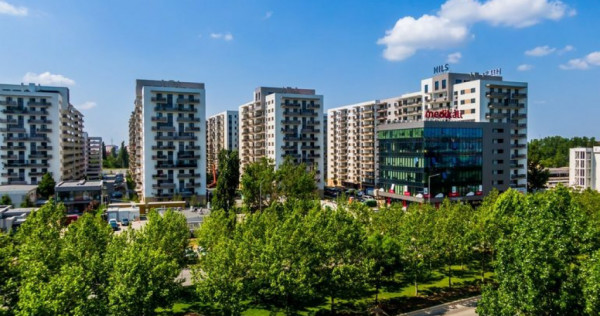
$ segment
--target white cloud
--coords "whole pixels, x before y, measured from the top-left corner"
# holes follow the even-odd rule
[[[222,39],[226,41],[230,41],[233,40],[233,36],[232,34],[228,32],[229,33],[211,33],[210,36],[211,38],[216,39]]]
[[[559,65],[559,68],[565,70],[585,70],[590,68],[590,66],[600,66],[600,51],[589,53],[589,54],[582,58],[573,59],[569,60],[566,64]]]
[[[557,50],[555,49],[557,48],[552,48],[547,45],[543,46],[539,46],[534,48],[530,50],[525,51],[525,55],[537,57],[545,56],[550,54]]]
[[[27,16],[28,14],[28,9],[25,7],[17,7],[8,3],[4,1],[0,0],[0,14],[4,14],[16,16]]]
[[[88,101],[76,107],[80,110],[89,110],[97,106],[97,103],[92,101]]]
[[[273,14],[273,11],[267,11],[264,17],[263,16],[263,20],[266,20],[271,18]]]
[[[38,74],[31,72],[27,72],[24,76],[22,81],[25,83],[35,83],[43,85],[71,86],[75,85],[75,81],[62,75],[58,74],[51,74],[50,72],[46,72]]]
[[[574,49],[575,48],[571,45],[566,45],[564,48],[559,50],[558,53],[559,54],[563,54],[567,52],[573,51]]]
[[[462,54],[459,52],[454,52],[456,53],[449,54],[447,58],[447,62],[450,63],[455,64],[459,62],[462,57]]]
[[[415,54],[420,49],[447,49],[463,43],[473,36],[469,34],[469,29],[473,24],[484,22],[496,26],[505,26],[519,28],[531,26],[547,19],[552,20],[559,20],[565,16],[577,13],[559,0],[490,0],[483,2],[476,0],[447,0],[436,15],[424,15],[418,18],[407,16],[400,18],[391,30],[387,30],[385,36],[377,41],[378,44],[386,46],[383,55],[387,60],[403,60]]]
[[[533,65],[527,64],[522,64],[517,67],[518,72],[519,71],[526,71],[530,70],[534,68]]]

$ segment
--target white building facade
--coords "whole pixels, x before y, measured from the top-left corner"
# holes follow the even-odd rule
[[[206,195],[206,176],[205,91],[203,83],[171,81],[137,80],[135,107],[130,119],[130,144],[133,175],[137,185],[137,193],[144,202],[171,200],[176,196],[187,198],[194,196],[203,200]]]
[[[83,115],[70,104],[68,88],[43,86],[31,84],[27,85],[19,85],[1,84],[0,89],[0,131],[2,138],[0,161],[2,168],[0,175],[0,181],[2,185],[17,184],[37,184],[45,173],[50,172],[56,182],[81,179],[85,174],[84,144],[83,135]]]
[[[597,167],[600,162],[600,147],[596,146],[592,148],[579,147],[570,149],[569,158],[569,185],[576,188],[585,189],[589,188],[595,190],[600,190],[600,168]]]
[[[207,172],[212,172],[212,170],[218,168],[218,156],[220,151],[224,149],[231,150],[238,150],[239,144],[239,120],[238,111],[226,111],[209,117],[206,122],[206,146]]]
[[[318,183],[318,187],[322,190],[324,186],[324,148],[323,137],[324,124],[322,120],[323,112],[323,96],[315,94],[315,90],[307,89],[258,87],[254,93],[254,100],[239,107],[240,158],[242,169],[248,164],[259,160],[263,157],[272,159],[277,166],[283,162],[287,155],[296,161],[305,163],[309,169],[315,171]]]

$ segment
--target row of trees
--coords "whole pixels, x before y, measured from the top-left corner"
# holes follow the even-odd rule
[[[86,213],[75,222],[67,226],[64,221],[64,206],[50,201],[41,208],[31,214],[14,235],[0,234],[0,310],[0,314],[29,315],[154,315],[156,308],[170,303],[179,294],[180,282],[176,280],[181,270],[189,234],[185,218],[180,214],[168,211],[162,216],[151,212],[147,223],[140,231],[128,230],[119,235],[113,234],[112,229],[97,215]]]
[[[124,143],[125,142],[121,142],[118,152],[113,145],[111,152],[107,152],[104,142],[102,142],[102,146],[103,168],[113,169],[112,168],[129,168],[129,155]]]
[[[235,216],[235,212],[215,211],[202,226],[199,233],[199,243],[206,251],[194,273],[198,293],[203,301],[212,303],[224,313],[234,315],[248,307],[247,302],[290,313],[329,299],[333,311],[337,299],[350,299],[373,294],[375,299],[383,284],[398,277],[414,285],[414,293],[419,294],[419,284],[429,279],[434,271],[441,271],[446,275],[449,287],[453,286],[453,266],[477,262],[485,286],[479,312],[483,315],[514,314],[597,314],[600,310],[600,273],[600,195],[594,191],[575,192],[562,187],[555,190],[526,195],[510,190],[502,194],[493,191],[478,208],[474,208],[467,204],[444,202],[437,209],[427,205],[413,204],[407,211],[396,205],[374,212],[359,204],[339,204],[338,209],[323,208],[317,201],[313,201],[314,187],[307,189],[297,180],[314,176],[289,161],[278,170],[271,172],[271,163],[263,160],[247,166],[251,176],[242,177],[244,189],[245,214]],[[486,272],[494,272],[494,279],[485,279]],[[285,189],[290,181],[294,190]]]
[[[529,142],[528,147],[528,160],[535,161],[545,168],[566,167],[569,163],[569,149],[576,147],[590,147],[600,145],[600,143],[593,137],[579,137],[567,138],[559,136],[552,136],[539,139],[534,139]]]

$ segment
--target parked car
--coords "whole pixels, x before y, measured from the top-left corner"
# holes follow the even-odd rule
[[[124,226],[128,226],[129,224],[129,219],[127,218],[122,218],[121,221],[121,225]]]
[[[118,230],[119,228],[118,224],[116,219],[110,219],[109,222],[109,224],[114,231]]]
[[[117,192],[113,192],[112,197],[118,199],[122,198],[123,197],[123,193],[119,191],[115,191]]]

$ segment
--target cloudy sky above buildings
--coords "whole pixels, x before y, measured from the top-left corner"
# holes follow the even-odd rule
[[[480,72],[501,67],[504,80],[529,82],[529,139],[553,135],[599,137],[596,122],[600,114],[598,103],[600,80],[600,40],[598,36],[600,9],[599,1],[508,0],[388,1],[204,1],[193,0],[171,1],[40,1],[0,0],[0,83],[36,83],[71,87],[71,102],[84,113],[86,130],[105,139],[105,143],[127,141],[129,115],[133,107],[135,78],[205,82],[207,94],[207,116],[251,101],[256,86],[285,86],[311,88],[324,95],[326,109],[369,100],[386,98],[418,90],[420,80],[431,76],[435,65],[449,63],[453,72]]]

